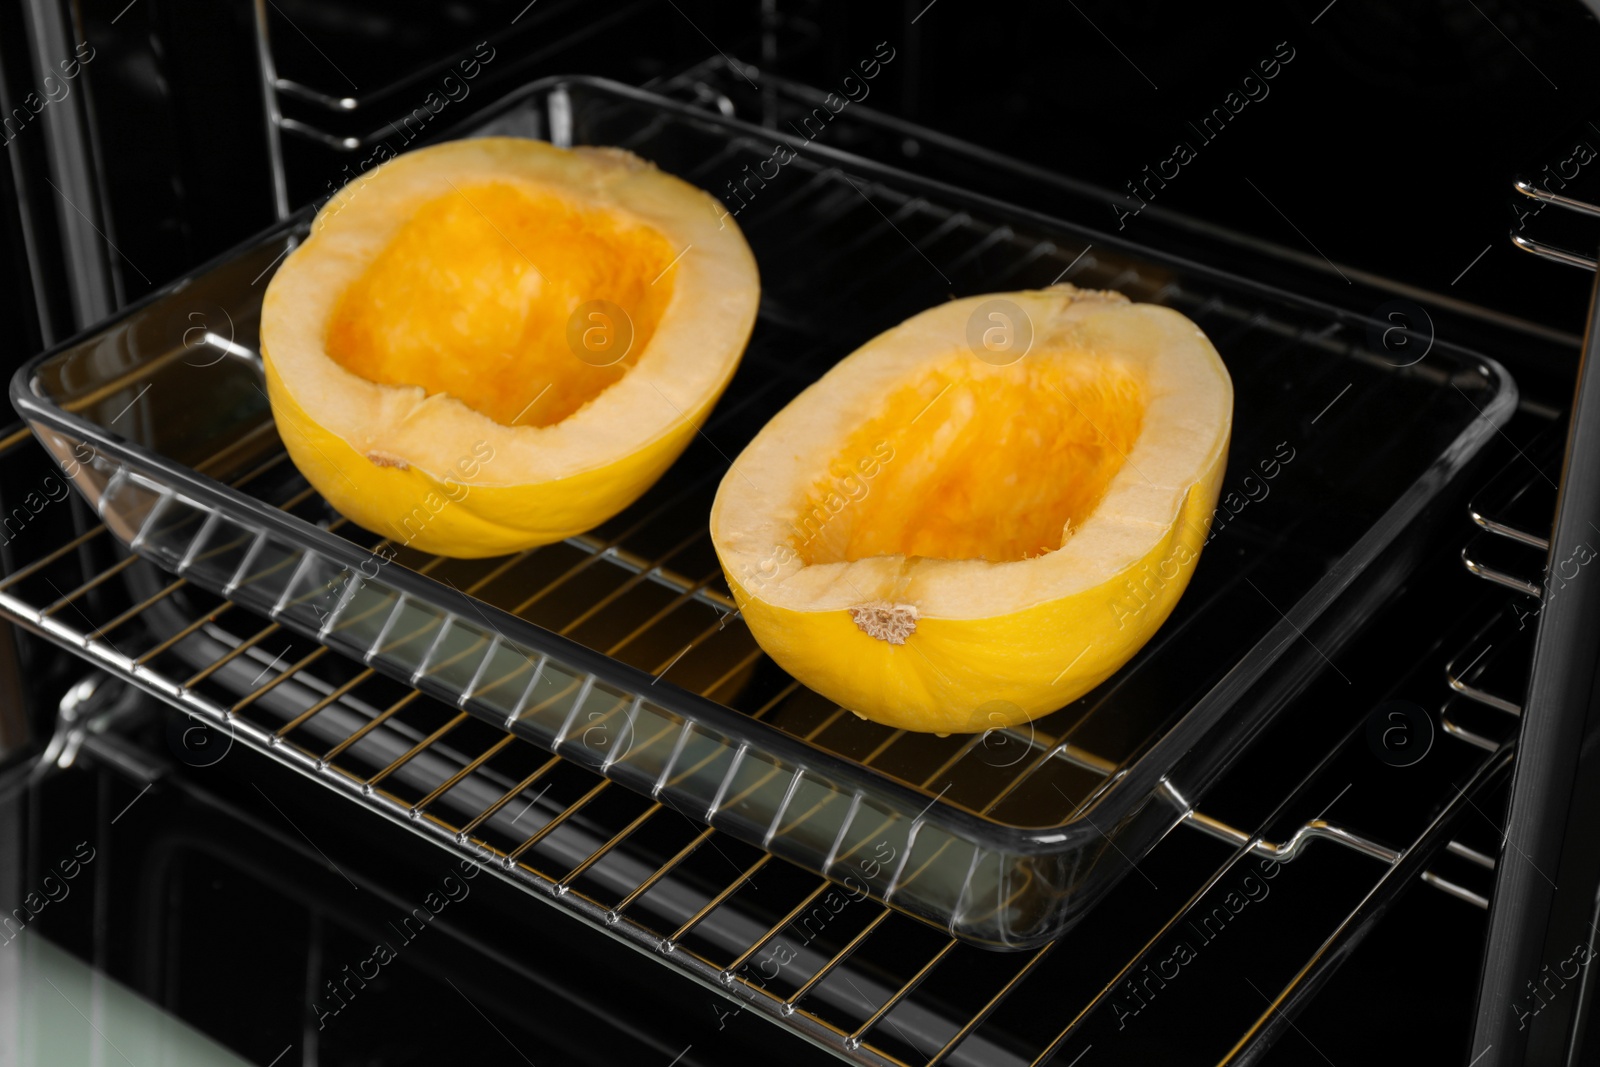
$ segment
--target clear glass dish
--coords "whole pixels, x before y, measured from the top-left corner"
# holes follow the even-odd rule
[[[256,348],[260,299],[273,268],[308,230],[310,209],[24,367],[13,380],[12,401],[123,544],[167,569],[709,824],[985,946],[1027,949],[1062,932],[1190,810],[1195,800],[1287,700],[1335,664],[1342,641],[1412,565],[1439,496],[1516,408],[1516,385],[1495,361],[1435,340],[1415,362],[1396,363],[1382,322],[828,149],[818,137],[761,129],[597,79],[559,78],[530,85],[453,135],[520,134],[567,144],[621,145],[727,200],[756,253],[764,285],[761,318],[739,374],[683,459],[634,507],[589,534],[504,560],[456,561],[398,550],[335,515],[286,459],[267,405]],[[733,610],[705,532],[710,500],[730,457],[792,396],[867,338],[950,295],[1040,287],[1062,279],[1172,306],[1201,325],[1228,363],[1236,388],[1235,428],[1222,503],[1192,585],[1167,624],[1131,662],[1097,690],[1031,725],[965,737],[906,734],[858,719],[800,686],[759,651]],[[782,144],[795,155],[738,202],[729,191]]]

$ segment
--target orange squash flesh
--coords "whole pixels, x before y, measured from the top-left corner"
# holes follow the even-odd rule
[[[916,381],[884,399],[879,414],[854,432],[815,484],[796,521],[798,552],[806,564],[844,562],[889,555],[943,559],[1022,560],[1057,549],[1093,512],[1138,437],[1144,404],[1141,381],[1126,369],[1106,361],[1069,360],[1059,353],[1040,351],[1002,374],[987,365],[958,360],[930,368]],[[860,465],[877,448],[870,479]]]
[[[644,352],[674,288],[668,269],[676,253],[660,232],[610,213],[586,210],[554,195],[529,192],[504,182],[461,188],[422,205],[340,299],[327,326],[327,354],[348,371],[378,384],[421,386],[428,395],[446,393],[503,425],[547,426],[562,421],[622,377]],[[629,310],[633,335],[626,355],[604,366],[575,359],[567,341],[568,319],[580,304],[602,300]]]
[[[617,148],[563,148],[518,137],[485,137],[448,142],[402,155],[345,187],[317,214],[308,237],[279,266],[263,298],[260,331],[266,390],[284,447],[307,480],[344,516],[398,546],[463,558],[493,556],[551,543],[592,528],[636,500],[682,453],[735,373],[755,318],[760,290],[754,259],[737,227],[710,195]]]

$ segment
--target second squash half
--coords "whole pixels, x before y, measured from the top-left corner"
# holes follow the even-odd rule
[[[959,299],[924,312],[864,344],[784,408],[737,458],[720,485],[710,521],[713,542],[739,608],[761,647],[798,680],[863,717],[915,732],[974,732],[1017,724],[1065,705],[1109,677],[1150,638],[1171,612],[1196,568],[1226,465],[1234,396],[1227,369],[1199,328],[1173,309],[1129,302],[1119,294],[1062,287]],[[1026,350],[985,347],[991,330],[1026,330]]]

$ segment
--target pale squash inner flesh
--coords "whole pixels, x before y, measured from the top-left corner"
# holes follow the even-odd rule
[[[672,294],[672,265],[677,252],[656,229],[612,213],[583,207],[558,196],[504,182],[468,185],[422,204],[338,300],[324,336],[327,354],[348,371],[378,384],[419,386],[429,395],[445,393],[503,425],[546,426],[562,421],[624,376],[644,351]],[[570,324],[579,308],[593,301],[606,301],[623,310],[627,323],[584,317],[577,332],[588,358],[574,352]],[[632,338],[625,357],[609,362],[625,338],[631,323]]]
[[[1031,353],[1012,366],[974,368],[971,358],[956,357],[882,399],[875,416],[856,429],[812,486],[792,529],[796,552],[807,565],[854,561],[884,555],[1003,562],[1035,557],[1061,547],[1090,518],[1139,436],[1146,403],[1141,377],[1114,361],[1049,351]]]

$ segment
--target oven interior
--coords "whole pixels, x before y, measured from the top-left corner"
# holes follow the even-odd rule
[[[1295,691],[1196,805],[1064,936],[1019,954],[979,949],[636,794],[122,551],[19,423],[0,444],[0,501],[48,500],[0,543],[0,609],[11,622],[0,778],[0,900],[63,884],[0,949],[6,1013],[25,1020],[63,992],[38,985],[57,946],[248,1063],[421,1063],[456,1057],[466,1026],[484,1056],[541,1063],[811,1061],[829,1057],[866,1064],[1147,1062],[1346,1062],[1381,1042],[1403,1056],[1467,1058],[1518,730],[1542,607],[1577,338],[1514,316],[1571,325],[1585,298],[1582,275],[1499,250],[1483,265],[1518,279],[1497,311],[1360,276],[1352,280],[1157,203],[1139,215],[1140,240],[1367,314],[1397,302],[1434,309],[1438,333],[1507,363],[1523,395],[1516,416],[1428,509],[1421,536],[1356,612],[1306,632]],[[192,67],[166,86],[169,113],[134,159],[99,150],[100,206],[153,279],[176,277],[317,195],[407,111],[408,96],[492,43],[471,110],[541,73],[609,73],[695,106],[779,128],[815,107],[842,50],[882,26],[812,6],[742,15],[642,2],[598,19],[573,3],[516,15],[263,5],[222,14],[168,6],[148,16],[172,50],[222,40],[249,75],[219,97]],[[1014,101],[979,92],[934,132],[923,123],[949,96],[927,73],[947,37],[911,37],[905,79],[841,115],[830,145],[1107,230],[1104,165],[1022,150],[996,162],[982,129],[1017,130]],[[888,323],[918,304],[900,283],[942,236],[937,221],[912,226],[911,249],[866,211],[829,217],[829,189],[760,216],[776,228],[836,224],[896,271],[828,294]],[[144,291],[136,270],[103,247],[99,263],[35,302],[39,348]],[[102,11],[82,10],[74,27],[115,61],[97,79],[91,133],[149,114],[149,101],[113,92],[140,47]],[[603,599],[612,616],[589,616],[625,637],[656,608],[621,574],[585,593],[578,615]],[[1042,278],[1072,264],[1113,288],[1147,283],[1075,248],[1019,258]],[[1582,218],[1555,211],[1527,225],[1556,247],[1586,248]],[[337,65],[371,92],[348,92],[318,59],[316,41],[351,41]],[[460,842],[490,828],[518,851],[508,869]],[[1350,451],[1404,413],[1352,415]],[[57,160],[17,159],[6,181],[36,186]],[[224,161],[193,150],[205,128],[242,149]],[[621,28],[660,36],[650,55],[613,47]],[[5,1039],[21,1063],[47,1038],[22,1026]],[[561,568],[601,573],[587,544],[566,547]],[[965,249],[974,270],[998,241],[982,232]],[[818,320],[778,299],[776,311],[809,332]],[[182,219],[227,215],[232,222],[184,232]],[[18,20],[37,41],[49,20],[35,10]],[[203,203],[230,195],[249,200],[251,213]],[[684,459],[697,472],[716,464],[707,447]],[[371,42],[432,62],[394,63]],[[1582,129],[1557,115],[1552,145]],[[220,121],[238,108],[264,113],[262,122]],[[714,25],[736,60],[696,33]],[[153,160],[143,185],[116,177]],[[1562,1006],[1581,1017],[1588,983]],[[1306,501],[1284,493],[1285,524]]]

